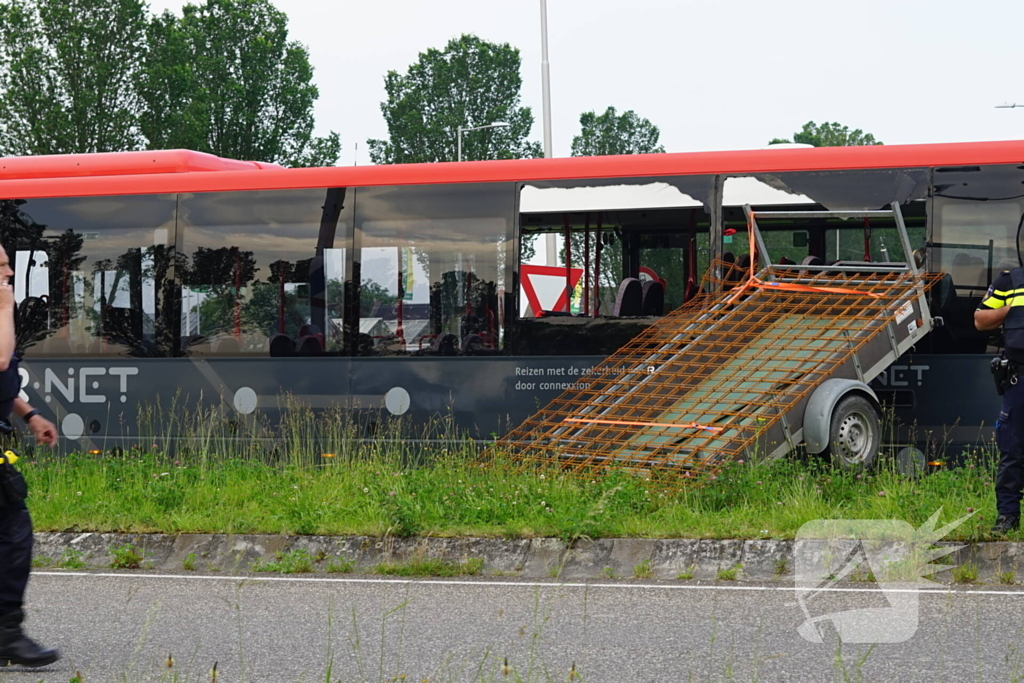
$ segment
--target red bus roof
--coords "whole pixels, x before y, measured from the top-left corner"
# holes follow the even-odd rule
[[[24,198],[285,189],[478,182],[502,182],[708,174],[728,174],[1004,164],[1024,164],[1024,141],[758,150],[472,162],[291,169],[253,162],[238,162],[189,151],[111,153],[107,154],[0,158],[0,198]]]
[[[257,170],[270,167],[282,168],[278,165],[238,161],[189,150],[162,150],[110,153],[29,156],[0,158],[0,181],[12,179],[45,179],[81,177],[200,172]]]

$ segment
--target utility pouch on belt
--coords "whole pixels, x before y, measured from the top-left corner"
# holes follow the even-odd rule
[[[6,450],[0,456],[0,508],[18,504],[27,497],[27,485],[22,475],[14,466],[18,458],[17,454],[11,450]]]
[[[1001,357],[994,357],[990,363],[990,367],[993,377],[998,395],[1003,395],[1008,387],[1017,383],[1017,366],[1005,358]]]

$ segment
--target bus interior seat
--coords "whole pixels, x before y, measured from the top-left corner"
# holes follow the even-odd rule
[[[954,255],[949,272],[956,287],[966,288],[970,287],[972,292],[979,290],[976,296],[980,296],[980,290],[988,286],[988,273],[984,259],[963,252],[959,252]]]
[[[936,308],[940,313],[948,308],[951,301],[956,295],[952,277],[949,273],[943,273],[934,290],[933,298]]]
[[[232,336],[223,336],[215,340],[212,345],[211,349],[214,354],[236,354],[241,352],[241,345],[238,339]]]
[[[319,341],[322,349],[325,344],[325,336],[318,326],[314,324],[305,324],[300,327],[299,334],[299,339],[306,336],[311,336],[317,338]]]
[[[779,265],[788,266],[796,264],[792,259],[784,256],[779,259]]]
[[[651,280],[643,283],[642,288],[642,293],[641,314],[645,316],[659,316],[664,315],[664,305],[665,291],[664,286],[660,281]]]
[[[369,333],[358,332],[355,336],[355,356],[373,356],[375,347],[373,338]]]
[[[295,355],[302,356],[314,356],[321,355],[322,349],[319,339],[315,336],[301,336],[295,346]]]
[[[485,349],[483,339],[479,334],[471,333],[466,336],[462,341],[461,348],[462,355],[478,355]]]
[[[193,334],[182,338],[181,346],[182,350],[192,352],[204,354],[210,354],[212,351],[212,340],[205,335],[197,334]]]
[[[742,275],[737,266],[736,261],[736,256],[731,252],[724,252],[722,256],[722,260],[725,265],[723,269],[723,274],[724,286],[726,290],[730,289],[741,280]]]
[[[640,280],[630,277],[623,280],[620,284],[612,311],[612,317],[636,317],[642,315],[642,310],[643,292]]]
[[[800,265],[805,266],[817,266],[824,265],[823,261],[820,257],[813,255],[809,255],[801,261]],[[798,273],[802,276],[814,276],[821,272],[816,270],[810,271],[805,269],[801,269]]]
[[[684,303],[689,301],[701,291],[698,282],[693,279],[689,279],[686,284],[684,292]]]
[[[289,357],[295,355],[296,348],[296,344],[292,338],[285,334],[281,333],[276,333],[269,339],[268,344],[269,355],[272,357]]]
[[[984,353],[993,332],[989,331],[978,331],[974,324],[974,314],[981,295],[959,295],[954,280],[947,272],[936,286],[933,301],[937,308],[936,314],[943,318],[944,324],[930,333],[934,352],[977,353]]]
[[[433,341],[430,348],[430,355],[450,356],[457,355],[459,347],[459,341],[457,336],[452,333],[445,332],[437,335]]]

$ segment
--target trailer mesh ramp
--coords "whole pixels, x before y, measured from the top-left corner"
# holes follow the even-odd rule
[[[700,297],[665,317],[598,365],[581,381],[496,443],[489,451],[491,457],[510,457],[518,463],[557,465],[568,473],[585,477],[609,468],[631,469],[671,488],[700,481],[733,459],[777,457],[791,450],[802,436],[790,430],[787,416],[803,410],[812,391],[825,379],[844,376],[870,382],[931,327],[924,294],[942,275],[917,274],[906,268],[867,272],[808,271],[797,267],[770,266],[740,285],[737,271],[723,262],[721,283],[705,277],[705,291],[716,291],[719,284],[727,290]]]

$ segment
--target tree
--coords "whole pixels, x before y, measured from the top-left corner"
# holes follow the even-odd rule
[[[882,141],[877,141],[872,134],[866,134],[860,129],[850,130],[848,126],[827,122],[820,124],[811,121],[803,125],[802,130],[794,134],[793,140],[774,138],[768,144],[793,143],[809,144],[816,147],[883,145]]]
[[[371,316],[379,305],[383,305],[387,306],[396,304],[398,300],[397,295],[391,293],[387,287],[378,283],[371,279],[366,279],[361,283],[359,291],[360,297],[360,315],[366,317]]]
[[[320,92],[312,82],[313,72],[306,47],[288,39],[287,16],[266,0],[208,0],[202,5],[185,5],[179,18],[169,11],[153,19],[148,28],[148,49],[137,85],[144,104],[139,121],[151,149],[186,148],[231,158],[279,163],[292,166],[333,165],[340,155],[340,141],[336,132],[322,138],[313,138],[313,105]]]
[[[143,144],[137,120],[139,102],[134,82],[144,53],[147,11],[143,0],[9,0],[0,4],[0,90],[0,155],[25,155],[136,150]]]
[[[432,48],[421,54],[405,75],[390,70],[384,80],[388,100],[380,105],[387,124],[389,140],[368,140],[372,162],[382,164],[452,161],[457,160],[458,128],[508,122],[507,127],[463,133],[463,159],[470,160],[542,157],[540,143],[526,141],[534,121],[531,108],[519,106],[521,85],[519,50],[507,44],[493,44],[472,35],[464,35],[449,42],[444,51]]]
[[[588,156],[663,153],[666,149],[658,143],[660,133],[658,128],[647,119],[639,116],[631,110],[618,115],[614,107],[608,107],[604,113],[599,115],[592,111],[580,114],[581,134],[574,137],[572,143],[572,156]]]

